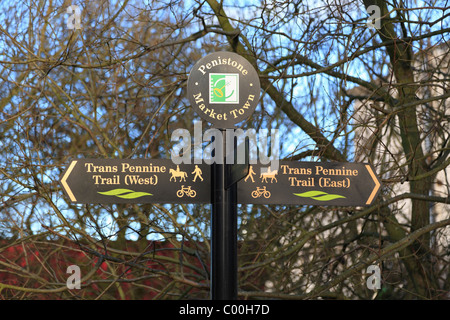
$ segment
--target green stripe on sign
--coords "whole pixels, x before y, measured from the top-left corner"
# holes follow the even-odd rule
[[[144,196],[152,196],[152,194],[144,192],[138,192],[128,189],[113,189],[113,190],[102,192],[98,192],[99,194],[109,196],[114,196],[125,199],[133,199],[138,198]]]
[[[340,198],[346,198],[345,196],[334,194],[329,194],[325,192],[321,191],[307,191],[309,192],[299,193],[292,193],[295,195],[300,197],[309,198],[319,201],[328,201]]]

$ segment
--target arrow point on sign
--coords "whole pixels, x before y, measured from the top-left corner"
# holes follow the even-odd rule
[[[375,197],[375,196],[380,188],[381,185],[377,177],[374,173],[370,165],[366,165],[366,169],[367,169],[375,184],[375,186],[366,203],[366,205],[370,205]]]
[[[69,197],[72,202],[76,202],[77,201],[74,195],[67,182],[67,180],[71,173],[77,162],[78,161],[72,161],[69,167],[65,173],[62,179],[61,178],[61,183],[62,185]]]

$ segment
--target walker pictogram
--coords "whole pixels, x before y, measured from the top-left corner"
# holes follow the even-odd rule
[[[254,175],[256,174],[253,169],[253,166],[250,165],[249,167],[249,171],[247,176],[246,176],[244,180],[246,183],[248,179],[251,179],[252,182],[255,182],[253,178]]]
[[[193,172],[191,173],[194,174],[193,182],[195,182],[198,177],[202,182],[203,180],[202,176],[202,172],[201,169],[197,166],[199,165],[195,165],[195,168]]]

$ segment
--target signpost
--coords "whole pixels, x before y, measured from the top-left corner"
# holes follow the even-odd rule
[[[232,128],[238,123],[248,119],[254,111],[259,102],[260,90],[259,76],[251,64],[244,58],[234,53],[228,52],[217,52],[208,55],[199,60],[192,69],[188,79],[187,88],[188,97],[194,110],[205,120],[213,124],[213,126],[221,130]],[[233,146],[226,147],[223,141],[222,146],[222,152],[223,158],[221,163],[214,163],[212,167],[212,184],[211,241],[211,299],[237,299],[237,187],[236,182],[248,174],[248,164],[235,164],[233,169],[233,165],[226,163],[226,150],[232,150],[236,147],[233,140]]]
[[[276,169],[258,164],[240,163],[226,164],[226,150],[236,150],[236,143],[232,140],[226,149],[224,138],[221,146],[223,159],[211,165],[203,164],[176,164],[170,159],[78,159],[71,162],[61,178],[63,189],[73,203],[212,203],[211,224],[211,299],[237,299],[237,203],[251,204],[362,206],[371,205],[379,192],[381,185],[371,165],[362,163],[310,162],[280,161]],[[199,60],[192,70],[188,80],[188,96],[195,111],[204,119],[210,122],[223,133],[249,117],[253,112],[259,100],[260,85],[258,75],[250,63],[239,55],[228,52],[216,52]]]

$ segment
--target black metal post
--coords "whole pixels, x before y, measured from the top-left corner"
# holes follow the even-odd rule
[[[212,166],[212,202],[211,225],[211,299],[216,300],[237,300],[237,294],[238,282],[237,275],[237,190],[236,183],[226,188],[227,181],[229,177],[231,169],[231,165],[225,162],[226,152],[224,134],[223,135],[222,153],[223,159],[223,163],[214,163]]]

